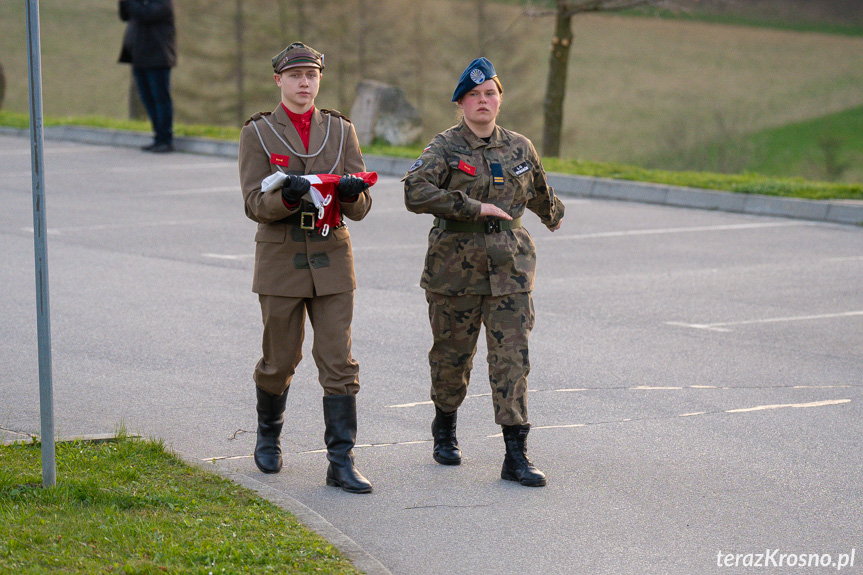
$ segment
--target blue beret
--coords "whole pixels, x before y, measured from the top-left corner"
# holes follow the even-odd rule
[[[494,67],[490,61],[483,56],[472,61],[463,72],[460,77],[452,98],[452,102],[456,102],[461,98],[469,91],[478,85],[488,80],[497,76]]]

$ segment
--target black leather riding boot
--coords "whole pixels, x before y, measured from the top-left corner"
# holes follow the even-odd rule
[[[355,444],[357,428],[356,403],[356,395],[334,395],[323,397],[323,407],[325,423],[325,441],[327,448],[327,456],[329,463],[326,479],[327,485],[340,487],[345,491],[352,493],[368,493],[372,491],[372,485],[356,468],[354,464],[353,448]]]
[[[254,453],[254,460],[258,468],[265,473],[278,473],[282,466],[282,459],[280,441],[280,436],[284,421],[284,415],[288,390],[279,396],[268,393],[257,387],[257,409],[258,419],[257,440]]]
[[[434,439],[433,456],[434,460],[443,465],[459,465],[461,462],[461,452],[458,446],[456,435],[457,409],[449,413],[445,413],[435,405],[435,417],[432,423],[431,429]]]
[[[501,478],[505,480],[517,481],[526,486],[546,486],[546,478],[544,473],[535,467],[527,457],[526,439],[530,429],[530,424],[524,425],[502,426],[503,434],[506,450],[505,460],[502,467]]]

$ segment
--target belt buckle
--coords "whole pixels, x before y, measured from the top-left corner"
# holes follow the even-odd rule
[[[495,233],[499,233],[501,230],[500,224],[500,220],[494,219],[496,220],[488,220],[484,222],[485,226],[485,234]]]
[[[306,230],[315,230],[315,214],[312,212],[301,212],[301,218],[300,225],[301,229]]]

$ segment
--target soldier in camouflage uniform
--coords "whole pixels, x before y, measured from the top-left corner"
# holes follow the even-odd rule
[[[492,65],[486,58],[476,59],[465,69],[452,97],[464,115],[459,124],[436,136],[405,176],[405,204],[409,211],[436,215],[429,237],[427,255],[420,284],[426,291],[434,343],[429,353],[432,380],[431,395],[436,413],[432,424],[434,460],[445,465],[459,465],[462,459],[456,436],[456,412],[465,398],[481,325],[485,325],[490,379],[496,422],[502,426],[506,451],[501,477],[531,486],[545,486],[547,478],[527,458],[525,441],[529,430],[526,396],[529,369],[528,338],[535,321],[532,297],[537,252],[528,232],[522,227],[521,218],[526,208],[537,214],[544,225],[552,232],[559,228],[565,207],[547,184],[545,173],[532,143],[526,137],[495,125],[503,90]]]

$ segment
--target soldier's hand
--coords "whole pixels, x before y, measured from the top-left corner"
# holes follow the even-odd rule
[[[295,205],[299,202],[303,195],[307,193],[310,189],[310,182],[304,178],[296,175],[288,175],[283,182],[281,191],[284,202],[287,204]]]
[[[489,216],[505,220],[512,220],[512,217],[500,208],[493,204],[487,203],[482,203],[481,206],[480,217]]]
[[[560,229],[562,221],[562,220],[552,227],[548,227],[549,230],[553,232],[559,229]]]
[[[359,194],[368,188],[369,184],[359,177],[347,175],[340,178],[337,189],[340,199],[350,202],[355,200]]]

